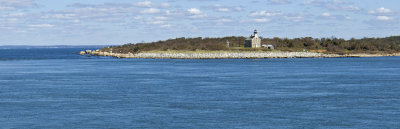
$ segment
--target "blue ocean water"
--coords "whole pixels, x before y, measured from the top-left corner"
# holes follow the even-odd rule
[[[356,58],[310,58],[288,59],[223,59],[201,60],[161,59],[116,59],[108,57],[89,57],[73,54],[90,48],[78,48],[36,49],[0,49],[0,128],[400,128],[400,57]]]

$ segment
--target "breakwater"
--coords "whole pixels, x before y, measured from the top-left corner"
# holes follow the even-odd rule
[[[264,52],[260,51],[252,52],[231,52],[227,51],[203,52],[195,52],[197,51],[189,52],[171,52],[167,51],[153,52],[144,52],[135,54],[131,53],[126,54],[122,53],[104,52],[97,50],[94,51],[90,50],[82,51],[79,54],[83,55],[87,54],[97,56],[109,56],[119,58],[160,58],[183,59],[222,59],[239,58],[237,59],[244,58],[324,58],[347,57],[367,57],[390,56],[400,56],[400,53],[392,54],[367,54],[363,53],[357,54],[348,54],[344,55],[334,54],[330,54],[311,52]]]

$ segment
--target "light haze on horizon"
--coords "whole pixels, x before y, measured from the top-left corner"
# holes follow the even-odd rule
[[[255,28],[259,31],[260,36],[267,38],[279,37],[283,38],[310,37],[320,38],[333,36],[340,38],[384,37],[400,35],[400,1],[396,0],[87,0],[83,1],[79,0],[51,0],[0,0],[0,45],[116,45],[128,43],[147,42],[169,39],[179,37],[213,37],[236,36],[249,36]]]

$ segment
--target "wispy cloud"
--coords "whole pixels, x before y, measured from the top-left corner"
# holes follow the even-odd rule
[[[37,6],[37,2],[36,4],[35,1],[31,0],[0,0],[0,11],[15,10],[19,9],[32,7]]]
[[[284,16],[284,19],[290,21],[297,22],[301,22],[305,20],[305,16],[301,15],[287,15],[289,16]]]
[[[268,0],[268,3],[271,4],[287,4],[292,3],[288,0]]]
[[[379,14],[377,15],[382,14],[388,14],[393,12],[389,9],[382,7],[381,8],[377,8],[379,9],[369,11],[370,14]]]
[[[140,12],[146,14],[152,14],[159,13],[162,11],[160,9],[154,8],[150,8],[146,9]]]
[[[135,6],[144,7],[152,7],[152,5],[153,5],[151,1],[141,1],[143,2],[138,2],[134,4]]]
[[[377,16],[376,18],[377,20],[386,21],[391,20],[394,18],[387,16]]]
[[[205,15],[200,9],[195,8],[191,8],[187,10],[188,13],[190,18],[201,18],[206,17],[206,13]]]
[[[261,18],[257,19],[253,19],[254,22],[259,23],[265,23],[270,21],[270,19],[264,18]]]
[[[267,16],[265,17],[276,16],[280,16],[284,14],[281,12],[272,12],[264,11],[260,11],[258,12],[254,12],[249,15],[252,17],[264,17]]]
[[[217,12],[233,12],[242,11],[242,7],[238,6],[228,6],[216,4],[216,5],[206,7],[204,8],[209,8]]]
[[[55,26],[51,24],[35,24],[33,25],[29,25],[29,27],[36,28],[51,28]]]
[[[344,2],[340,0],[327,0],[329,1],[323,0],[310,0],[302,2],[302,5],[307,6],[312,6],[320,8],[326,8],[331,10],[342,11],[359,11],[363,10],[361,8],[357,6],[352,3],[348,2]]]
[[[375,20],[380,21],[389,21],[394,20],[394,15],[396,15],[392,10],[384,7],[379,7],[381,8],[378,8],[374,10],[370,10],[368,13],[373,16],[377,16],[375,18]]]

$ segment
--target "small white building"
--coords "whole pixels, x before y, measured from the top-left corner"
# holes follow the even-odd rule
[[[269,44],[271,45],[267,45],[265,44],[261,46],[264,48],[265,48],[273,50],[275,49],[273,45]]]
[[[254,35],[252,35],[248,38],[245,40],[245,47],[257,48],[261,48],[261,38],[259,38],[257,30],[255,30],[254,33]]]

